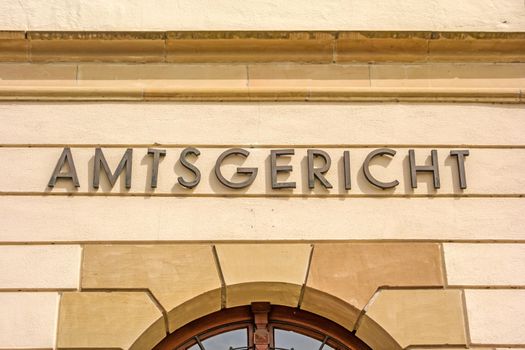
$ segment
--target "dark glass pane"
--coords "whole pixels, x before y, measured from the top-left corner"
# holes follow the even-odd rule
[[[293,331],[289,331],[280,329],[274,329],[275,347],[279,348],[299,350],[319,350],[322,342],[318,340],[301,334]]]
[[[206,350],[226,350],[230,349],[230,347],[234,348],[243,347],[247,347],[248,343],[248,334],[246,328],[243,328],[218,334],[205,339],[200,341],[205,349]],[[200,348],[198,344],[195,344],[187,350],[199,350]]]

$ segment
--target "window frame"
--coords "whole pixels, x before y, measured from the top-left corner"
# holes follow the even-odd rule
[[[354,335],[354,333],[332,321],[320,316],[300,309],[277,305],[269,305],[267,328],[269,332],[271,347],[274,343],[274,328],[292,331],[318,340],[322,342],[327,338],[326,344],[337,350],[341,349],[341,345],[345,348],[351,350],[371,350],[368,346]],[[155,346],[153,350],[185,350],[192,346],[196,343],[196,336],[201,341],[218,334],[237,329],[247,328],[248,334],[248,347],[253,350],[253,333],[255,329],[254,320],[254,313],[249,305],[223,309],[195,320],[176,330],[167,336]]]

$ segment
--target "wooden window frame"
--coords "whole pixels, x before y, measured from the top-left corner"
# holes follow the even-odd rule
[[[370,350],[370,348],[350,331],[332,321],[320,316],[300,309],[265,303],[254,303],[250,306],[243,306],[224,309],[213,313],[193,321],[173,332],[155,346],[153,350],[185,350],[196,343],[196,336],[202,341],[215,335],[237,329],[246,328],[248,332],[249,349],[270,349],[274,342],[273,336],[275,328],[293,331],[321,341],[335,349],[362,350]],[[268,338],[268,345],[261,345],[259,341],[254,341],[256,331],[266,333]]]

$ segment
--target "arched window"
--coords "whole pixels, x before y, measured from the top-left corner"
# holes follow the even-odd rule
[[[236,307],[219,311],[192,322],[177,330],[168,336],[156,346],[154,350],[271,350],[371,350],[368,346],[358,339],[353,333],[333,322],[320,316],[302,310],[260,302],[248,306]]]

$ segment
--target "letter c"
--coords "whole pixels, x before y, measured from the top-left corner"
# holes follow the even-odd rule
[[[365,160],[363,164],[363,171],[366,178],[370,183],[382,189],[387,189],[395,187],[399,184],[399,181],[395,180],[391,182],[383,182],[376,179],[371,173],[369,168],[369,164],[374,157],[378,156],[389,155],[393,157],[396,153],[396,151],[391,149],[381,148],[383,149],[377,149],[369,153]]]

